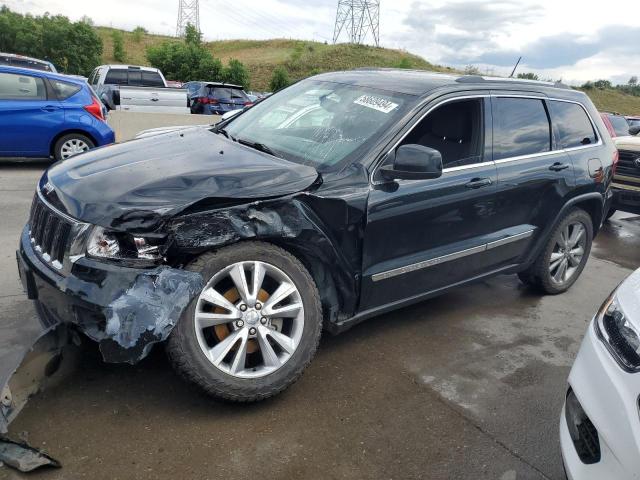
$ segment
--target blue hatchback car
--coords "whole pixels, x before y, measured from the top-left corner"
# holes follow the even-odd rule
[[[0,66],[0,157],[10,157],[53,158],[62,160],[95,147],[114,143],[115,139],[114,133],[105,120],[102,104],[86,82],[81,79],[48,72],[20,68]]]

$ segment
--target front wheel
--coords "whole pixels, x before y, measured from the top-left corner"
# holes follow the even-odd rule
[[[593,226],[591,218],[587,212],[579,208],[574,208],[558,224],[548,238],[546,246],[530,268],[519,274],[520,279],[525,283],[541,289],[547,294],[556,294],[564,292],[573,285],[585,267],[591,248],[593,236]]]
[[[200,294],[185,311],[168,340],[167,351],[172,364],[180,374],[212,396],[234,401],[258,401],[277,394],[297,380],[314,355],[320,338],[322,322],[322,311],[317,288],[306,268],[292,255],[280,248],[267,243],[245,242],[203,255],[186,268],[201,273],[206,283]]]

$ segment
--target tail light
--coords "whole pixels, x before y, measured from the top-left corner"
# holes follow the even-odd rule
[[[205,97],[200,97],[195,100],[197,100],[202,104],[210,104],[214,105],[219,103],[217,99],[213,98]]]
[[[249,107],[253,106],[253,103],[251,102],[245,102],[244,105],[245,107]]]
[[[99,100],[92,95],[92,103],[83,107],[84,109],[98,120],[105,121],[102,108],[102,104],[98,101]]]

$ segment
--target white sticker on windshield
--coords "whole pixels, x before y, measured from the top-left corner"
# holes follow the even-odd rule
[[[385,113],[388,113],[398,107],[398,104],[389,101],[383,98],[378,97],[370,95],[363,95],[354,101],[354,103],[363,106]]]

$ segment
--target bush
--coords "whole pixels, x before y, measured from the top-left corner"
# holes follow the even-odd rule
[[[115,60],[122,63],[126,61],[126,57],[124,49],[124,38],[122,32],[118,30],[114,30],[112,33],[113,49],[113,56]]]
[[[223,78],[225,82],[243,86],[246,91],[250,88],[250,77],[248,72],[245,66],[239,61],[235,59],[231,59],[228,65],[223,72]]]
[[[153,67],[161,69],[166,78],[183,81],[201,80],[206,81],[221,81],[223,77],[223,67],[221,61],[213,56],[208,50],[201,45],[177,41],[167,41],[159,45],[149,47],[146,52],[147,59]]]
[[[100,64],[103,47],[101,39],[90,24],[85,21],[71,22],[68,18],[61,15],[51,16],[47,14],[41,16],[23,15],[13,12],[7,6],[1,6],[0,11],[0,51],[21,54],[47,60],[51,62],[62,71],[68,74],[88,75],[96,65]]]
[[[396,68],[406,69],[410,69],[414,66],[413,65],[410,59],[406,57],[404,57],[396,64]]]
[[[279,66],[274,69],[270,83],[270,88],[272,92],[274,92],[286,87],[291,83],[287,70],[283,66]]]
[[[147,34],[147,30],[144,27],[138,26],[132,32],[133,39],[136,43],[140,43],[142,40],[143,36]]]
[[[522,79],[535,80],[539,80],[539,79],[538,75],[532,72],[529,72],[525,73],[521,73],[517,74],[517,78]]]

